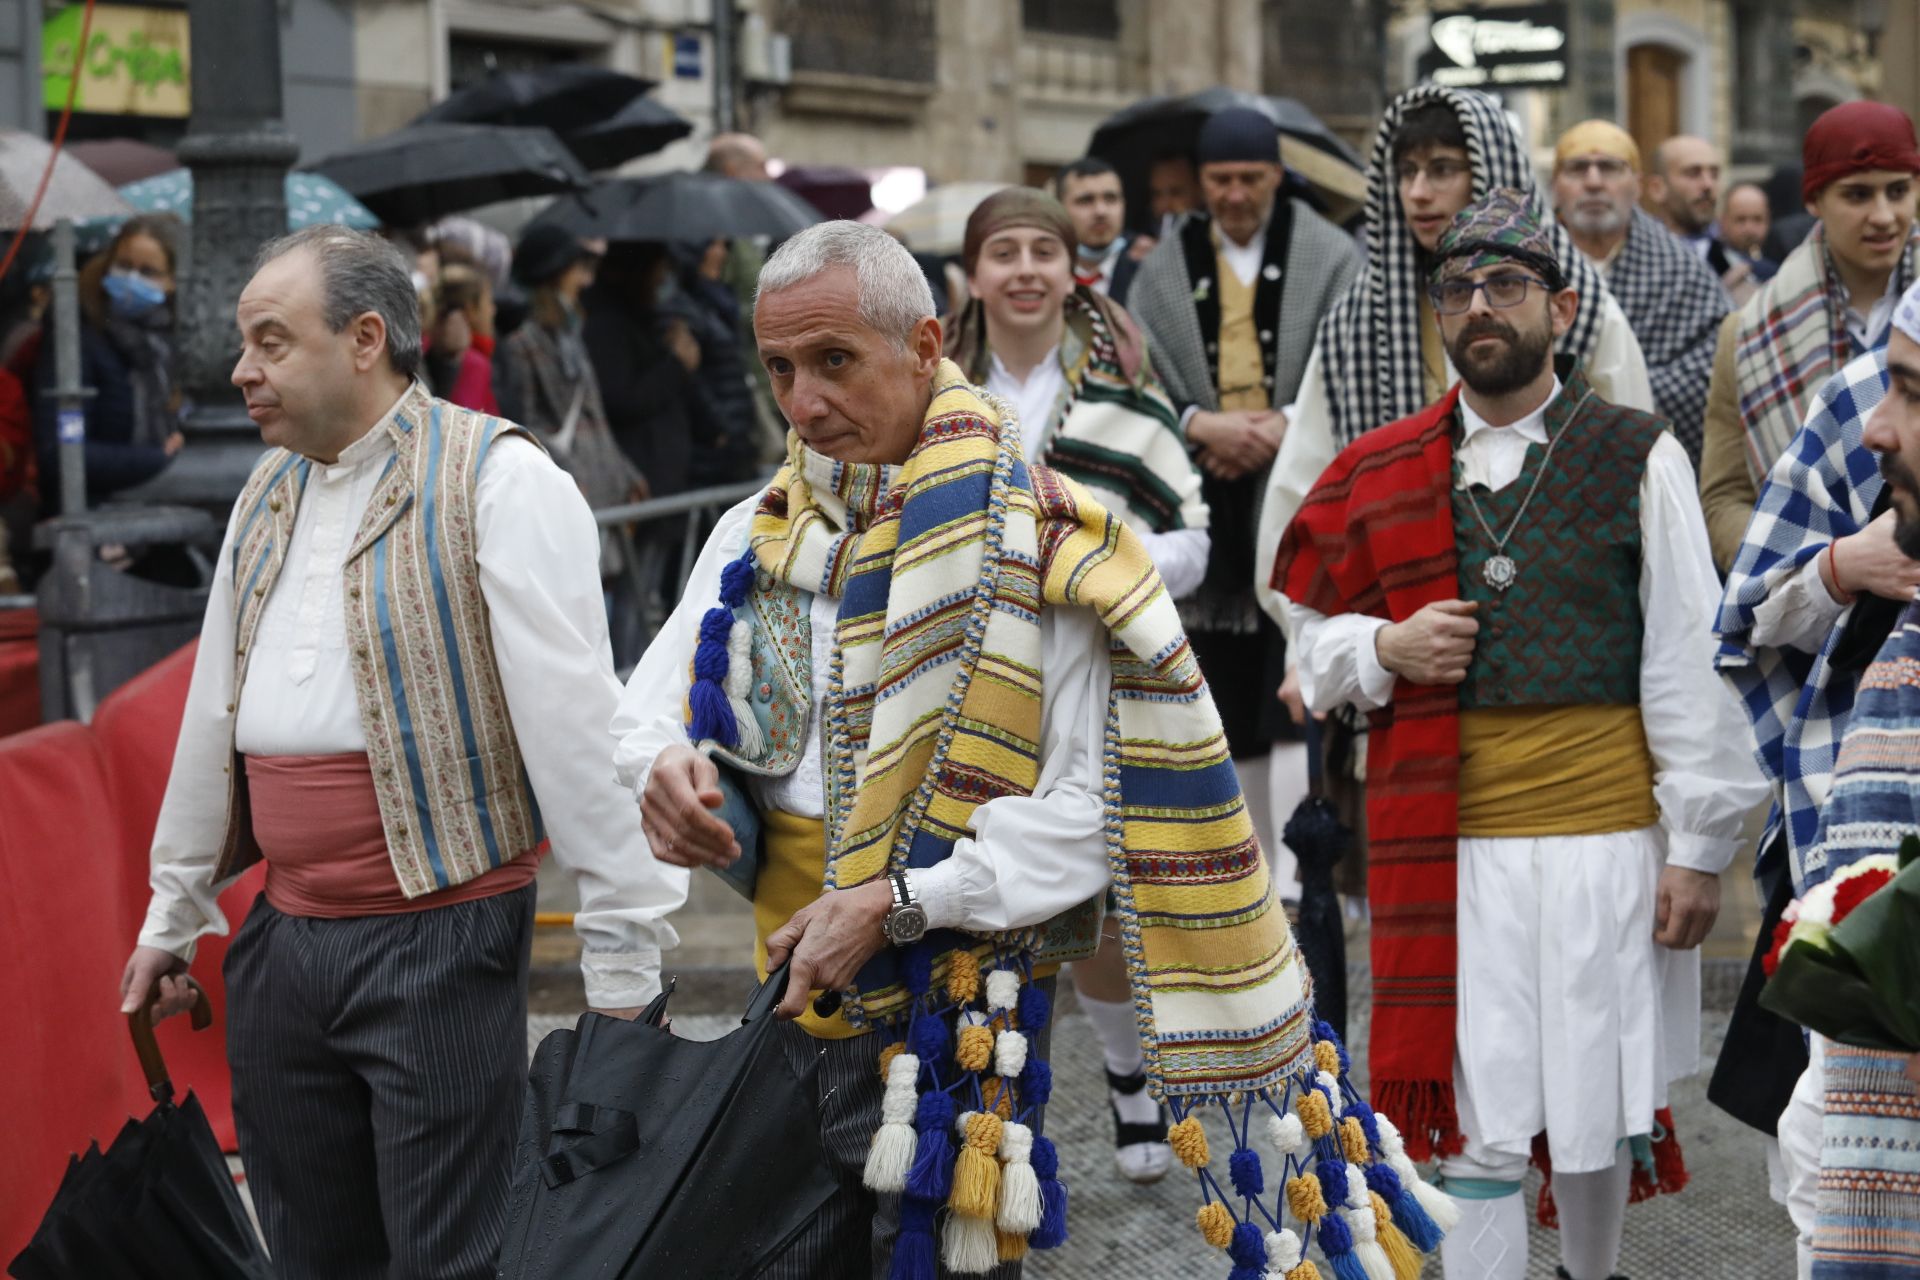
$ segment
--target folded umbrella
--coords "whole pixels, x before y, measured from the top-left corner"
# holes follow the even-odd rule
[[[1363,206],[1366,194],[1365,163],[1356,151],[1307,108],[1292,98],[1265,96],[1218,86],[1191,94],[1148,98],[1116,112],[1097,127],[1089,144],[1088,153],[1110,162],[1121,175],[1130,224],[1140,230],[1151,230],[1148,178],[1152,163],[1168,154],[1192,155],[1200,127],[1211,115],[1230,107],[1248,107],[1269,116],[1278,131],[1282,160],[1292,176],[1307,188],[1329,217],[1341,222]]]
[[[128,1015],[129,1026],[156,1108],[144,1121],[129,1120],[104,1153],[95,1142],[84,1155],[73,1159],[39,1228],[8,1270],[18,1280],[166,1280],[189,1276],[199,1280],[272,1280],[273,1271],[236,1189],[204,1111],[191,1092],[178,1104],[152,1029],[151,1012],[157,992],[144,1008]],[[202,1031],[212,1022],[206,995],[196,983],[192,1025]]]
[[[566,63],[535,69],[498,72],[481,81],[458,90],[416,117],[412,124],[447,123],[479,123],[545,127],[561,132],[588,127],[609,117],[655,86],[653,81],[585,63]]]
[[[308,167],[337,183],[388,224],[405,226],[431,222],[445,215],[517,197],[548,195],[589,186],[589,175],[549,128],[430,122],[414,125],[335,153]]]
[[[704,243],[718,237],[739,238],[762,236],[783,239],[822,220],[817,210],[774,183],[742,180],[714,173],[672,172],[653,176],[607,180],[582,193],[555,201],[535,221],[559,225],[579,235],[600,237],[613,241],[690,241]]]
[[[739,1029],[711,1043],[679,1039],[660,1026],[670,989],[632,1023],[587,1012],[574,1029],[552,1032],[535,1051],[498,1274],[501,1280],[567,1280],[588,1277],[670,1280],[753,1276],[787,1247],[838,1189],[819,1138],[815,1078],[796,1075],[776,1037],[772,1011],[785,989],[785,968],[776,971],[752,996]]]
[[[1283,829],[1283,841],[1296,856],[1302,889],[1298,920],[1294,930],[1297,947],[1312,979],[1316,1012],[1344,1040],[1347,1003],[1345,940],[1341,905],[1333,884],[1333,870],[1351,842],[1351,832],[1341,823],[1334,805],[1324,795],[1320,723],[1309,716],[1305,728],[1309,768],[1310,794],[1298,805]]]
[[[654,153],[692,132],[692,123],[665,105],[645,97],[636,97],[614,114],[562,133],[562,141],[587,169],[609,169],[629,160]]]

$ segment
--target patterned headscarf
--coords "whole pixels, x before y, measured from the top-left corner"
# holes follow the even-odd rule
[[[1569,286],[1578,291],[1579,303],[1573,326],[1557,340],[1556,350],[1583,359],[1591,353],[1608,293],[1604,281],[1547,212],[1525,149],[1496,101],[1475,91],[1423,84],[1400,95],[1386,110],[1374,140],[1368,175],[1366,265],[1362,275],[1323,319],[1316,337],[1333,414],[1336,446],[1344,447],[1364,431],[1415,412],[1426,402],[1421,353],[1419,298],[1426,284],[1424,265],[1399,200],[1393,162],[1393,141],[1407,113],[1420,106],[1438,102],[1455,111],[1466,139],[1475,200],[1500,187],[1522,191],[1550,239]]]

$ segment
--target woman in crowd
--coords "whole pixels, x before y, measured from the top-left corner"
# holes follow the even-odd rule
[[[1065,208],[1037,189],[1007,188],[982,201],[968,220],[963,249],[970,299],[946,324],[947,352],[974,383],[984,386],[1016,412],[1025,456],[1078,480],[1141,537],[1174,598],[1190,593],[1203,579],[1210,547],[1200,477],[1188,455],[1177,415],[1153,373],[1143,337],[1123,307],[1075,281],[1076,239]],[[1136,1182],[1156,1182],[1171,1166],[1165,1111],[1148,1096],[1135,1012],[1112,916],[1098,955],[1072,969],[1075,988],[1103,1047],[1115,1126],[1116,1160],[1123,1175]]]
[[[583,338],[584,318],[581,297],[594,280],[600,257],[577,236],[553,225],[529,227],[514,255],[513,276],[530,295],[529,318],[498,347],[494,368],[494,389],[501,414],[537,433],[559,464],[573,476],[592,507],[601,508],[648,496],[647,479],[615,442]]]
[[[671,285],[671,260],[665,244],[632,242],[613,245],[587,300],[586,346],[599,377],[614,438],[625,453],[647,475],[652,493],[662,497],[687,489],[695,448],[695,377],[702,351],[682,317],[665,313],[659,302]]]
[[[484,275],[472,267],[459,264],[444,266],[434,289],[433,325],[425,355],[426,376],[435,394],[461,407],[498,416],[500,409],[493,390],[493,342],[495,311],[491,285]]]
[[[96,392],[86,404],[85,460],[88,501],[98,501],[147,481],[164,469],[182,446],[180,393],[174,378],[174,304],[180,224],[167,215],[145,215],[126,221],[106,249],[81,270],[78,285],[82,316],[80,332],[81,383]],[[49,509],[59,500],[58,402],[55,396],[57,357],[54,334],[46,334],[37,362],[34,424],[43,499]]]

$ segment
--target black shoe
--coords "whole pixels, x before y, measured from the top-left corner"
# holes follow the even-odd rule
[[[1556,1268],[1556,1275],[1559,1280],[1573,1280],[1570,1274],[1562,1264]],[[1616,1274],[1609,1279],[1611,1280],[1628,1280],[1624,1276]]]
[[[1166,1142],[1168,1119],[1164,1105],[1159,1108],[1156,1123],[1124,1122],[1110,1099],[1115,1128],[1116,1163],[1124,1177],[1133,1182],[1144,1185],[1160,1181],[1172,1167],[1172,1153]],[[1110,1091],[1126,1096],[1138,1095],[1146,1086],[1146,1077],[1143,1069],[1128,1076],[1105,1072]]]

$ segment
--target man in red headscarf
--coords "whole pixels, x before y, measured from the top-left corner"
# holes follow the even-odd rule
[[[1724,574],[1730,567],[1754,508],[1761,480],[1788,447],[1824,381],[1854,357],[1885,346],[1894,304],[1914,278],[1916,185],[1920,156],[1911,119],[1889,104],[1859,101],[1832,108],[1816,120],[1803,142],[1803,196],[1817,226],[1761,291],[1722,324],[1710,386],[1701,465],[1701,494],[1716,562]]]

